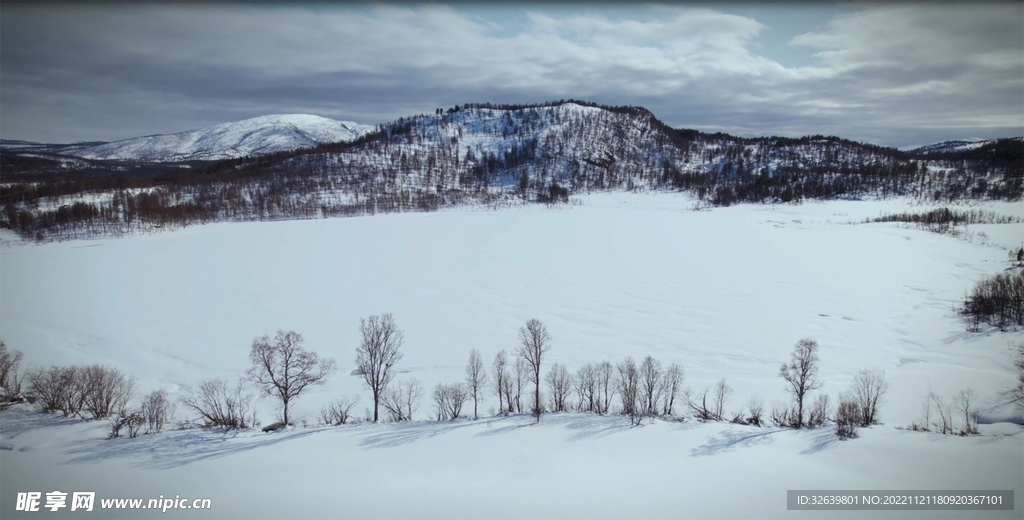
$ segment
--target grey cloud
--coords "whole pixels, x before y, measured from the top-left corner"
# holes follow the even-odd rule
[[[326,5],[299,7],[217,4],[41,6],[5,4],[0,29],[0,100],[3,137],[54,141],[110,139],[181,130],[269,113],[306,112],[370,124],[466,102],[533,102],[574,97],[610,104],[644,105],[669,124],[756,135],[826,133],[898,146],[943,138],[1021,134],[1024,127],[1022,29],[1017,5],[980,8],[977,13],[920,6],[872,8],[838,18],[826,26],[794,38],[791,44],[817,52],[816,65],[790,69],[756,53],[755,40],[765,27],[756,20],[702,9],[658,6],[634,20],[614,19],[593,8],[588,15],[557,16],[532,7],[525,26],[496,37],[492,21],[471,18],[450,7],[391,6],[348,8]]]

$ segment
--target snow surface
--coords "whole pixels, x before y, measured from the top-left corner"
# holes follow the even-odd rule
[[[958,238],[894,224],[851,224],[884,212],[931,209],[901,201],[840,201],[774,206],[744,205],[693,212],[694,199],[678,194],[612,194],[586,195],[581,206],[549,208],[534,206],[497,211],[454,209],[432,213],[281,222],[211,224],[155,235],[37,245],[6,242],[0,250],[0,330],[9,347],[24,351],[27,364],[109,363],[137,376],[139,394],[163,387],[174,396],[204,377],[235,378],[246,369],[252,337],[290,328],[303,333],[308,348],[338,360],[339,370],[330,382],[299,399],[292,413],[311,422],[280,433],[173,431],[134,439],[104,440],[107,422],[67,420],[19,406],[0,413],[0,516],[11,519],[17,491],[97,491],[97,498],[209,497],[214,509],[170,513],[183,518],[753,518],[1020,518],[1024,493],[1024,435],[1005,399],[1013,382],[1012,345],[1024,341],[1022,331],[967,333],[953,310],[977,280],[1008,268],[1007,251],[1024,237],[1022,224],[971,226],[971,236]],[[767,405],[787,398],[777,372],[799,338],[812,337],[820,342],[821,376],[833,401],[862,367],[884,369],[893,387],[880,408],[881,425],[860,430],[860,439],[838,442],[830,428],[794,431],[713,423],[655,421],[631,428],[627,419],[580,414],[546,414],[538,426],[525,416],[491,417],[497,399],[487,394],[479,421],[427,422],[434,384],[462,380],[470,348],[479,348],[488,367],[498,349],[515,350],[517,329],[530,317],[545,321],[554,341],[544,364],[565,363],[572,372],[584,363],[650,356],[684,365],[686,385],[700,391],[724,377],[735,390],[725,408],[736,412],[756,393]],[[400,378],[416,377],[423,383],[424,395],[414,423],[313,427],[319,407],[339,395],[360,394],[359,416],[372,400],[353,375],[359,318],[391,311],[406,337]],[[1015,511],[787,512],[786,489],[1013,489]],[[896,430],[915,421],[929,388],[948,399],[967,386],[977,394],[982,415],[981,436],[965,438]],[[985,203],[978,208],[1024,217],[1020,204]],[[274,403],[261,401],[263,424],[273,421]]]
[[[121,160],[166,162],[196,160],[218,160],[238,158],[256,154],[267,154],[330,143],[353,140],[373,130],[375,126],[335,120],[309,114],[283,114],[262,116],[241,121],[221,124],[206,128],[177,133],[140,137],[100,144],[76,145],[53,145],[54,152],[93,160]],[[21,144],[13,143],[9,148],[16,149]]]

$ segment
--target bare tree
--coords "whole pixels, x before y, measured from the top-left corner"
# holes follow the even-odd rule
[[[840,394],[838,407],[836,413],[836,435],[841,439],[848,439],[857,437],[856,427],[861,423],[862,415],[857,399],[853,396],[849,394]]]
[[[173,404],[169,401],[167,391],[163,389],[152,392],[143,398],[142,405],[140,412],[144,416],[147,427],[147,433],[153,434],[160,433],[163,427],[170,419],[173,415]]]
[[[818,345],[816,341],[808,337],[799,341],[795,346],[790,363],[781,365],[779,374],[788,384],[787,390],[793,395],[796,408],[795,427],[800,428],[804,423],[804,408],[805,398],[808,392],[821,388],[822,383],[817,379],[818,365],[819,359],[817,353]]]
[[[82,394],[82,408],[92,414],[92,418],[103,418],[121,414],[125,409],[132,395],[134,388],[134,379],[126,376],[116,368],[97,365],[90,365],[76,369],[76,374]]]
[[[436,416],[438,421],[449,419],[448,413],[449,407],[448,402],[450,398],[450,393],[447,385],[443,383],[439,383],[435,388],[433,394],[434,403]]]
[[[5,395],[17,395],[21,393],[22,379],[19,373],[19,368],[24,354],[20,351],[8,348],[2,339],[0,341],[0,387]]]
[[[808,417],[808,425],[812,427],[822,426],[831,414],[829,398],[827,394],[818,394],[813,404],[810,409]]]
[[[515,410],[517,413],[521,413],[523,409],[521,400],[522,394],[528,380],[528,366],[525,360],[521,357],[517,356],[515,361],[513,374],[514,378],[510,379],[509,389],[509,393],[514,398]]]
[[[553,411],[558,412],[566,411],[567,407],[567,399],[572,388],[573,384],[573,379],[563,364],[559,363],[555,363],[545,377],[545,382],[547,383],[551,393],[551,402]]]
[[[642,410],[643,415],[651,416],[658,414],[658,408],[657,404],[661,397],[662,385],[662,370],[661,363],[649,355],[644,358],[639,368],[640,405]]]
[[[599,393],[596,367],[589,363],[579,368],[574,381],[577,394],[578,404],[579,411],[594,412],[599,411]]]
[[[84,401],[84,394],[80,379],[77,375],[77,367],[72,366],[67,367],[52,366],[46,369],[41,368],[30,371],[26,377],[30,392],[35,395],[44,410],[49,411],[60,411],[65,416],[72,416],[80,414]]]
[[[434,396],[435,407],[438,421],[456,419],[460,416],[462,407],[469,397],[469,392],[467,387],[459,382],[454,384],[439,384],[435,387]]]
[[[724,420],[724,406],[728,396],[732,394],[733,390],[726,382],[724,378],[716,382],[714,397],[714,415],[716,420]]]
[[[253,339],[250,355],[252,366],[247,373],[248,379],[258,386],[264,395],[278,398],[282,404],[283,424],[289,425],[289,406],[296,399],[310,386],[323,384],[336,367],[335,362],[330,359],[322,359],[314,352],[307,351],[302,347],[303,339],[302,335],[294,331],[278,331],[273,341],[267,335]]]
[[[486,383],[487,379],[487,375],[478,350],[474,348],[471,351],[469,360],[466,369],[466,383],[471,392],[474,403],[474,419],[478,419],[478,396],[480,391]]]
[[[682,367],[676,363],[672,363],[663,373],[661,383],[661,392],[663,404],[661,412],[665,415],[673,415],[675,401],[681,387],[684,375]]]
[[[977,424],[977,412],[972,409],[975,399],[975,395],[972,389],[968,388],[960,391],[958,395],[953,399],[956,406],[964,415],[964,428],[960,431],[961,435],[972,435],[978,433]]]
[[[533,412],[538,423],[542,410],[540,387],[541,377],[541,367],[543,354],[550,350],[551,337],[543,323],[535,319],[530,319],[519,331],[519,338],[520,342],[519,355],[527,364],[529,380],[535,385],[534,405]]]
[[[331,403],[325,406],[321,410],[321,418],[325,425],[341,425],[345,424],[350,420],[352,408],[359,402],[359,395],[352,395],[354,396],[342,397]]]
[[[626,415],[630,416],[631,424],[639,425],[643,415],[640,392],[640,372],[632,357],[628,357],[619,363],[617,369],[618,373],[617,388],[620,398],[622,408],[621,412]]]
[[[598,413],[605,414],[609,412],[616,390],[613,380],[614,374],[614,367],[609,361],[604,361],[595,367],[595,373],[600,396]]]
[[[252,394],[245,389],[245,380],[240,378],[235,388],[229,388],[226,381],[219,379],[201,380],[196,390],[187,388],[179,400],[181,404],[199,415],[204,427],[248,428],[256,424],[255,411],[251,408]]]
[[[492,366],[493,374],[492,383],[499,400],[499,413],[503,412],[512,413],[513,409],[510,380],[511,382],[511,376],[508,372],[508,363],[506,351],[502,350],[497,353]],[[506,401],[507,405],[503,403],[503,396],[507,397]]]
[[[389,420],[396,422],[412,420],[414,411],[418,408],[418,401],[422,392],[422,388],[418,380],[414,378],[401,381],[389,388],[385,393],[382,403],[389,415]]]
[[[360,319],[360,329],[362,340],[357,352],[357,358],[356,363],[365,383],[372,393],[373,401],[373,421],[377,423],[379,416],[379,406],[381,398],[394,377],[394,366],[402,359],[403,355],[399,350],[404,340],[404,333],[396,328],[393,316],[389,313],[382,316],[371,315],[368,319]]]
[[[877,423],[877,409],[879,401],[889,389],[889,384],[885,378],[884,372],[880,370],[874,370],[870,371],[865,369],[860,371],[853,382],[852,395],[858,401],[859,407],[863,415],[862,424],[865,426]]]
[[[929,398],[934,405],[939,415],[939,422],[934,424],[935,428],[942,434],[948,434],[953,432],[952,404],[946,404],[943,398],[931,391],[929,391]]]

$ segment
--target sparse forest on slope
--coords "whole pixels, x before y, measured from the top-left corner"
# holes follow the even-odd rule
[[[189,169],[177,168],[137,174],[116,171],[83,178],[70,175],[26,177],[27,181],[3,185],[1,224],[26,237],[43,240],[103,235],[218,221],[300,219],[399,211],[427,211],[460,204],[498,205],[566,201],[571,194],[605,190],[684,190],[711,204],[798,202],[805,199],[906,196],[932,200],[992,199],[1019,200],[1024,192],[1022,154],[1024,143],[1020,138],[998,140],[965,150],[907,152],[827,136],[745,138],[670,128],[641,107],[610,107],[572,100],[535,105],[470,104],[394,121],[356,139],[298,150],[230,160]],[[153,165],[135,165],[140,173]]]

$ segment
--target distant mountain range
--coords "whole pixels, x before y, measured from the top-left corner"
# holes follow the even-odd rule
[[[66,144],[51,144],[17,140],[0,140],[0,150],[26,156],[54,159],[63,158],[66,165],[75,167],[80,164],[66,159],[83,159],[99,161],[146,162],[159,163],[201,161],[215,161],[265,155],[315,147],[326,144],[351,142],[376,130],[378,126],[361,124],[305,114],[269,115],[172,134],[160,134],[133,138],[110,142],[101,141]],[[966,139],[948,141],[901,149],[904,153],[923,156],[971,151],[999,142],[1003,139]]]
[[[47,144],[7,140],[0,142],[0,148],[21,154],[55,155],[93,160],[147,162],[176,162],[221,160],[274,153],[312,147],[323,144],[351,141],[376,128],[347,121],[339,121],[318,116],[302,114],[266,115],[265,116],[172,134],[153,135],[110,142],[96,142],[65,144]]]

